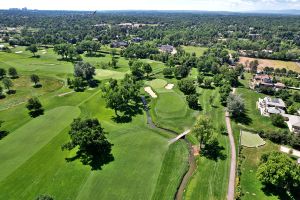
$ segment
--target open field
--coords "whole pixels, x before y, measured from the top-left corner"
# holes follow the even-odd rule
[[[265,67],[272,67],[276,69],[277,68],[286,68],[287,70],[291,70],[295,71],[299,73],[300,71],[300,64],[295,62],[289,61],[272,60],[266,59],[259,59],[247,57],[240,57],[240,59],[239,63],[243,64],[245,65],[247,61],[250,62],[254,60],[258,60],[259,64],[258,69],[262,69]]]
[[[230,155],[230,148],[229,143],[228,136],[222,134],[217,131],[221,125],[225,125],[224,108],[220,105],[219,100],[219,94],[217,89],[213,90],[203,89],[199,89],[200,97],[200,102],[203,110],[200,112],[203,114],[210,117],[214,126],[216,131],[214,136],[218,139],[220,147],[223,149],[217,160],[213,160],[202,156],[197,158],[197,169],[189,183],[185,193],[184,198],[188,200],[193,199],[205,200],[226,199],[228,184],[229,175],[230,157],[225,155]],[[211,95],[215,96],[213,103],[209,102],[209,98]]]
[[[3,128],[9,131],[9,135],[0,141],[0,158],[1,162],[0,183],[0,199],[34,199],[37,195],[47,193],[58,199],[97,199],[100,195],[102,199],[120,199],[120,197],[128,199],[150,199],[155,194],[159,193],[169,197],[174,196],[180,180],[184,174],[187,167],[187,148],[185,143],[179,142],[169,147],[168,142],[170,136],[164,132],[151,129],[147,126],[144,114],[134,117],[132,123],[118,124],[112,119],[113,111],[105,107],[105,103],[100,88],[61,96],[57,95],[71,91],[60,83],[73,74],[73,67],[71,63],[57,60],[58,56],[53,53],[52,49],[47,49],[47,53],[41,54],[41,58],[34,58],[22,47],[18,47],[15,51],[24,51],[20,54],[0,52],[0,64],[6,69],[11,66],[16,67],[21,77],[16,80],[16,93],[3,101],[9,101],[11,97],[18,100],[26,96],[38,95],[45,110],[45,114],[35,119],[30,118],[24,104],[17,105],[6,110],[0,111],[0,120],[4,120]],[[67,142],[69,138],[67,134],[71,121],[78,116],[84,118],[97,118],[108,133],[108,139],[113,145],[112,153],[114,157],[113,161],[103,166],[101,170],[91,171],[90,166],[85,166],[78,160],[68,162],[64,159],[75,155],[75,150],[69,152],[61,150],[61,145]],[[129,67],[124,65],[117,70],[105,71],[98,69],[98,78],[102,80],[109,78],[121,78],[121,74],[128,71]],[[33,72],[40,76],[43,84],[43,88],[32,88],[26,78]],[[93,62],[101,62],[103,57],[83,58]],[[175,168],[169,168],[172,163],[176,164]],[[154,62],[158,69],[162,66]],[[166,181],[166,177],[174,181]],[[109,72],[104,77],[103,72]]]
[[[207,50],[207,47],[203,47],[191,46],[183,46],[183,48],[186,52],[192,54],[190,53],[195,53],[198,57],[203,55],[204,51]]]

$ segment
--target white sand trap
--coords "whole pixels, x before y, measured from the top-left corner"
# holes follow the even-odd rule
[[[157,96],[153,91],[151,87],[146,87],[144,88],[145,92],[146,92],[153,98],[157,98]]]
[[[68,92],[57,95],[58,96],[60,97],[65,96],[69,94],[74,93],[76,91],[71,91],[69,92]]]
[[[48,52],[42,52],[42,54],[46,54]]]
[[[14,52],[17,54],[23,53],[23,51],[16,51],[18,52]]]
[[[165,87],[165,89],[171,90],[172,88],[173,90],[174,84],[167,84]]]

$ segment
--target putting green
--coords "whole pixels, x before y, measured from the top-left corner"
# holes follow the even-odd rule
[[[242,131],[241,136],[241,144],[246,147],[259,147],[265,145],[265,141],[257,134],[252,133],[250,132]]]
[[[158,89],[163,88],[167,85],[167,81],[166,81],[162,79],[155,79],[146,83],[147,84],[150,86],[154,89]]]
[[[111,70],[97,69],[96,70],[96,74],[95,79],[102,80],[113,78],[114,79],[123,79],[125,75],[125,73],[124,72],[120,72]]]
[[[156,115],[162,118],[172,118],[177,117],[177,118],[185,116],[187,111],[187,106],[184,99],[177,93],[173,91],[167,90],[160,90],[159,96],[156,103],[155,109]]]
[[[53,138],[65,128],[70,125],[74,118],[78,117],[80,113],[80,109],[76,107],[66,106],[61,106],[63,107],[58,107],[46,112],[45,114],[37,118],[33,119],[15,131],[9,134],[7,137],[0,141],[0,160],[6,162],[0,162],[0,181],[11,173],[24,163],[28,159],[37,152]]]

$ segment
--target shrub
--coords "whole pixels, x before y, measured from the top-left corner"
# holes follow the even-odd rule
[[[283,127],[287,126],[285,124],[285,119],[282,115],[278,114],[272,114],[270,117],[273,125],[279,127]]]

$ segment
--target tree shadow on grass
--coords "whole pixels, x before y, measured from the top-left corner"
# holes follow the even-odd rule
[[[8,96],[9,95],[16,94],[16,90],[11,90],[11,89],[7,91]]]
[[[282,200],[290,200],[299,199],[296,197],[300,197],[300,187],[292,189],[290,194],[292,195],[290,197],[287,192],[287,191],[280,188],[276,187],[272,185],[265,185],[262,187],[262,191],[268,196],[277,196]]]
[[[71,162],[76,160],[80,160],[84,165],[88,165],[90,166],[92,170],[101,170],[103,165],[107,164],[115,160],[114,159],[114,158],[112,154],[111,155],[111,150],[112,144],[110,144],[100,150],[99,151],[88,154],[85,152],[78,150],[75,156],[69,158],[65,158],[67,162]]]
[[[218,159],[224,160],[228,157],[222,151],[226,149],[222,146],[221,147],[217,139],[214,139],[207,144],[205,146],[202,150],[201,154],[205,157],[211,160],[218,161]]]
[[[131,122],[133,117],[139,114],[143,114],[142,104],[138,104],[136,105],[128,105],[123,111],[123,115],[121,115],[113,116],[112,119],[114,121],[117,123],[127,123]]]
[[[44,114],[44,110],[43,109],[39,109],[39,110],[30,111],[29,114],[32,118],[35,118],[39,116]]]
[[[246,113],[242,113],[244,114],[238,116],[232,117],[232,120],[237,123],[239,123],[245,125],[250,125],[252,123],[252,119],[249,117],[247,113],[249,112],[247,111],[244,112]]]
[[[0,141],[2,139],[10,133],[6,131],[0,131]]]

